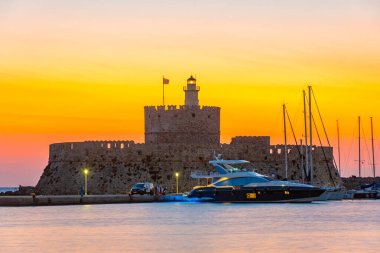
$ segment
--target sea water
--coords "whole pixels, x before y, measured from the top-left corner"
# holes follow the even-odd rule
[[[380,252],[380,200],[345,200],[347,201],[313,203],[309,204],[227,204],[205,203],[153,203],[131,204],[26,207],[0,207],[0,252],[166,252],[219,252],[293,252]]]
[[[0,187],[0,193],[6,192],[9,191],[13,191],[11,192],[16,191],[18,190],[18,187]]]

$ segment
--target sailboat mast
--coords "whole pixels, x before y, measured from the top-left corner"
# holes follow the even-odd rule
[[[338,162],[339,166],[338,170],[340,175],[341,175],[341,160],[340,145],[340,135],[339,126],[339,122],[337,119],[337,127],[338,143]]]
[[[374,184],[376,181],[376,177],[375,162],[374,146],[373,130],[373,121],[372,117],[370,117],[371,125],[371,133],[372,147],[372,151],[373,167],[373,172]]]
[[[287,145],[287,141],[286,124],[286,107],[284,103],[283,105],[283,113],[284,129],[284,139],[285,145],[284,149],[285,155],[285,177],[287,180],[288,176],[288,159],[287,154],[288,156]]]
[[[307,116],[306,99],[306,94],[305,90],[303,90],[303,94],[304,110],[304,127],[305,145],[305,170],[307,174],[309,174],[308,159],[308,139],[307,122]]]
[[[311,96],[312,89],[311,91],[312,87],[310,86],[308,86],[309,104],[309,120],[310,144],[310,184],[312,184],[313,180],[313,154],[312,137],[312,107],[311,100],[312,94]]]
[[[301,137],[300,141],[301,151],[301,168],[302,180],[303,184],[305,180],[305,175],[303,167],[303,161],[304,163],[303,158],[303,150],[302,143],[303,139]]]
[[[359,141],[358,157],[358,161],[359,177],[361,177],[361,120],[359,115],[358,120],[359,131],[358,134],[359,138],[358,143]]]

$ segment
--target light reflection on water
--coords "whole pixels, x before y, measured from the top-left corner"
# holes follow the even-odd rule
[[[223,204],[201,203],[160,203],[70,206],[40,207],[0,207],[0,252],[171,252],[293,252],[377,252],[380,248],[380,201],[348,201],[307,204]]]

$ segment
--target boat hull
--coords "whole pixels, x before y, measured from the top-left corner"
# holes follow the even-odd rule
[[[353,194],[353,199],[375,199],[377,198],[377,194],[378,194],[376,191],[362,192],[359,191]]]
[[[315,201],[331,201],[342,200],[344,197],[344,192],[339,189],[324,189],[326,190],[322,195],[315,199]]]
[[[209,199],[215,202],[240,202],[263,203],[307,203],[313,201],[326,191],[322,189],[307,187],[281,187],[277,186],[255,187],[216,187],[213,186],[209,187],[203,187],[194,189],[188,196],[190,198]]]
[[[371,190],[349,190],[345,195],[345,199],[376,199],[379,197],[379,193],[377,191]]]

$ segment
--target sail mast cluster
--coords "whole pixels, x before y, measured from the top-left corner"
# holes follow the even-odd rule
[[[329,166],[325,151],[323,147],[322,142],[313,113],[313,100],[318,113],[319,119],[323,128],[324,134],[327,141],[328,147],[332,148],[328,137],[326,129],[312,86],[308,86],[307,89],[302,91],[303,95],[303,111],[304,123],[303,138],[301,139],[301,152],[299,147],[298,149],[297,139],[285,104],[283,104],[283,118],[284,130],[285,152],[285,178],[288,178],[288,146],[286,118],[288,119],[299,154],[302,160],[302,179],[306,178],[312,185],[314,177],[313,152],[314,150],[313,145],[313,131],[315,130],[321,146],[324,157],[325,155],[326,162],[330,175],[330,179],[333,180],[331,166]],[[361,131],[362,129],[361,122],[361,118],[359,115],[358,120],[359,129],[358,132],[358,171],[359,177],[362,177]],[[373,118],[370,116],[372,149],[372,165],[373,179],[375,182],[376,176],[375,155],[373,129]],[[341,160],[340,137],[339,121],[337,119],[338,151],[339,161],[338,159],[338,165],[334,157],[332,163],[337,170],[341,175]],[[302,145],[303,140],[305,145]]]
[[[308,86],[308,95],[306,95],[306,91],[303,89],[303,95],[304,129],[304,137],[305,145],[300,148],[305,147],[305,152],[301,152],[298,147],[299,154],[301,158],[306,163],[302,163],[302,173],[312,185],[314,177],[313,154],[313,125],[316,131],[322,150],[323,154],[326,159],[326,154],[323,147],[320,135],[316,126],[316,123],[313,115],[312,104],[313,100],[314,100],[318,113],[321,122],[324,130],[324,133],[328,143],[328,146],[331,147],[321,114],[315,97],[313,91],[312,86]],[[295,141],[298,148],[297,140],[285,105],[283,105],[284,128],[285,148],[285,152],[287,150],[286,123],[285,118],[285,114],[287,114],[290,125],[292,129]],[[288,172],[288,167],[287,154],[285,154],[285,173],[287,178]],[[333,180],[331,174],[330,167],[327,160],[326,161],[327,165],[330,175],[331,180]],[[337,166],[334,158],[333,161],[336,168]]]

